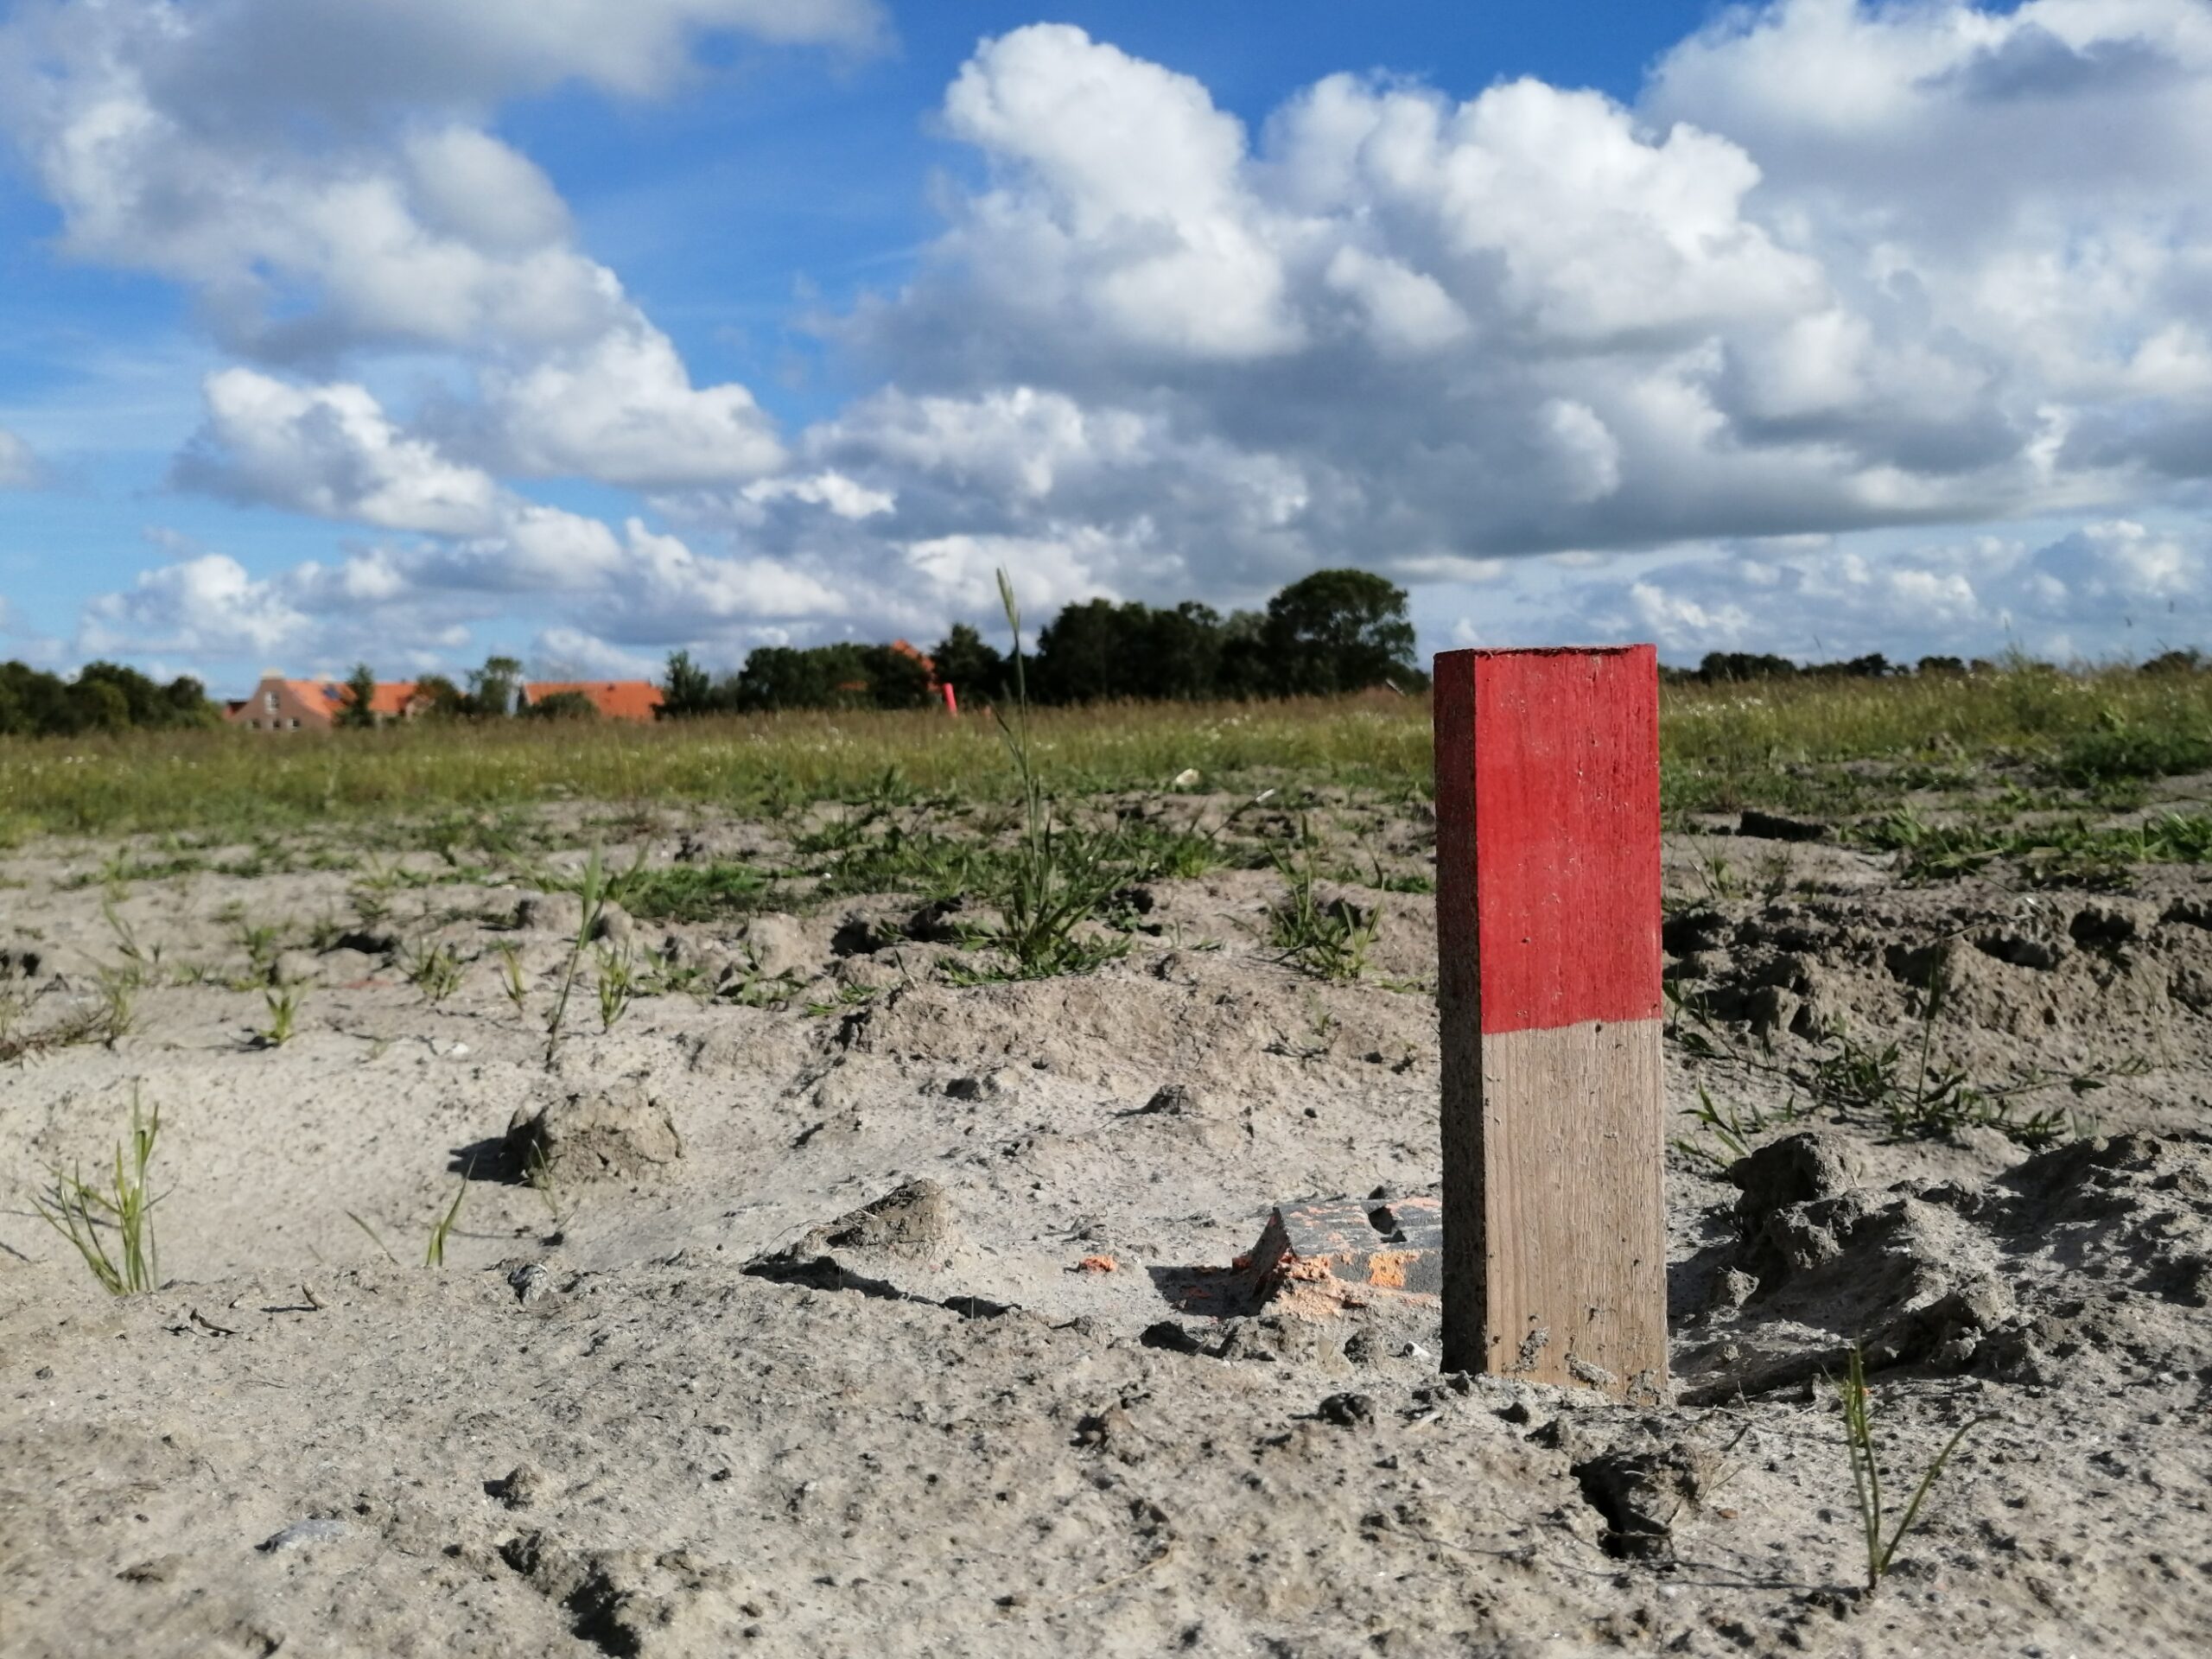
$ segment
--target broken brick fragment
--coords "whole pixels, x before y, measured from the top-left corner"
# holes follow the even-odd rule
[[[1286,1311],[1321,1318],[1388,1296],[1433,1303],[1440,1294],[1442,1280],[1442,1220],[1440,1198],[1415,1197],[1380,1202],[1349,1198],[1305,1201],[1278,1205],[1271,1213],[1261,1239],[1248,1257],[1255,1300],[1281,1305]]]

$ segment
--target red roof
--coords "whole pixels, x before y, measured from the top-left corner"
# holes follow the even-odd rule
[[[377,683],[370,702],[370,709],[375,715],[395,719],[404,715],[416,691],[416,682]],[[334,711],[353,702],[351,685],[341,682],[291,682],[295,690],[303,696],[320,695]]]
[[[534,705],[559,694],[577,693],[588,698],[604,718],[639,721],[652,721],[664,699],[660,687],[648,681],[617,681],[613,682],[538,682],[527,683],[524,689],[526,701]]]

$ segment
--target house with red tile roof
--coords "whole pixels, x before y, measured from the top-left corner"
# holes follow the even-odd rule
[[[249,730],[274,733],[330,730],[353,699],[350,686],[340,681],[291,678],[273,671],[264,675],[247,699],[226,704],[226,720],[232,726]],[[428,707],[427,700],[418,697],[416,682],[378,683],[370,707],[378,722],[414,717]]]
[[[526,709],[557,696],[576,693],[590,702],[601,718],[628,721],[650,722],[656,719],[664,697],[660,686],[647,681],[527,682],[522,689],[522,705]]]

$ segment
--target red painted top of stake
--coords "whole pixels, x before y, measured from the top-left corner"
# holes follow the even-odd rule
[[[1442,653],[1434,659],[1440,912],[1447,985],[1459,982],[1471,956],[1478,978],[1481,1029],[1486,1034],[1658,1016],[1662,1010],[1656,650],[1639,645],[1581,650],[1467,651]]]

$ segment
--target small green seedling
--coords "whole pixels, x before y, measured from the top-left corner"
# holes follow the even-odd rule
[[[525,1010],[527,992],[518,950],[512,942],[500,941],[493,947],[500,963],[502,989],[518,1012]]]
[[[459,1218],[467,1192],[469,1173],[464,1173],[451,1205],[435,1225],[429,1236],[426,1250],[424,1266],[430,1268],[443,1268],[446,1244]]]
[[[607,1031],[618,1020],[638,990],[633,960],[626,950],[601,949],[595,952],[596,967],[595,989],[603,1032]]]
[[[408,977],[432,1004],[441,1003],[459,988],[464,976],[464,967],[456,951],[446,943],[435,942],[416,949],[406,957],[404,970]]]
[[[162,953],[161,946],[143,946],[134,931],[118,909],[115,893],[111,891],[103,898],[101,911],[125,964],[119,969],[102,969],[104,975],[111,975],[132,989],[157,978]]]
[[[254,1033],[259,1046],[277,1047],[289,1041],[296,1033],[298,1012],[305,995],[304,988],[296,984],[288,983],[266,989],[264,998],[270,1012],[270,1023]]]
[[[580,920],[567,958],[557,997],[547,1021],[548,1039],[543,1061],[546,1071],[553,1068],[569,1001],[581,959],[597,929],[607,899],[607,878],[601,851],[595,844],[588,856],[580,887]]]
[[[1991,1418],[1978,1415],[1961,1426],[1923,1472],[1904,1512],[1884,1541],[1885,1516],[1875,1433],[1872,1396],[1866,1383],[1863,1355],[1855,1345],[1850,1349],[1846,1377],[1838,1390],[1860,1522],[1866,1546],[1868,1592],[1874,1591],[1891,1567],[1899,1545],[1916,1523],[1926,1498],[1967,1433]]]
[[[122,1295],[151,1290],[160,1282],[152,1211],[156,1200],[150,1189],[149,1171],[161,1125],[158,1108],[149,1116],[142,1114],[139,1092],[134,1084],[130,1140],[116,1148],[111,1183],[105,1190],[85,1180],[80,1169],[65,1173],[57,1165],[49,1171],[53,1185],[46,1194],[31,1199],[36,1213],[73,1246],[92,1274],[111,1294]],[[112,1252],[106,1235],[115,1236]]]

